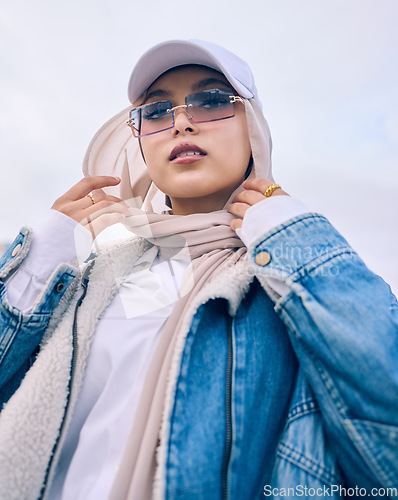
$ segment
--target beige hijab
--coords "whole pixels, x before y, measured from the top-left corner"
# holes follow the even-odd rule
[[[225,210],[232,198],[244,188],[239,187],[231,196],[223,210],[211,213],[176,216],[165,213],[165,195],[152,183],[140,153],[137,140],[132,136],[130,128],[126,125],[129,107],[105,124],[94,137],[85,156],[83,170],[85,175],[112,175],[121,177],[121,185],[105,189],[108,193],[126,200],[134,209],[134,214],[125,221],[125,225],[133,232],[156,244],[166,258],[171,256],[191,259],[192,283],[184,288],[163,330],[158,346],[147,374],[133,427],[126,449],[110,498],[114,500],[126,499],[147,500],[152,496],[156,465],[156,450],[162,418],[168,377],[177,338],[191,297],[195,296],[203,286],[211,281],[227,266],[233,265],[245,256],[246,248],[229,225],[233,217]],[[253,167],[250,176],[272,179],[271,164],[271,139],[268,126],[256,100],[245,100],[246,115],[253,158]]]

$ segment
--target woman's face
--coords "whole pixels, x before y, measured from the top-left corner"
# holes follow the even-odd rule
[[[149,173],[156,186],[170,197],[174,214],[181,215],[209,212],[222,209],[233,191],[242,183],[251,155],[244,105],[238,101],[235,105],[235,117],[212,122],[196,123],[190,121],[185,108],[180,108],[175,111],[175,124],[173,128],[151,135],[141,137],[141,145]],[[147,91],[144,104],[169,99],[174,107],[185,104],[185,96],[196,92],[216,88],[229,91],[236,95],[227,80],[218,72],[205,67],[191,65],[172,69],[157,79]],[[182,146],[183,153],[199,148],[201,154],[174,157],[176,152],[176,146]]]

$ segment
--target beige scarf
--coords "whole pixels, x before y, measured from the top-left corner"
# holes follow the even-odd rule
[[[116,175],[122,177],[121,185],[106,191],[129,201],[135,208],[133,216],[127,219],[126,226],[135,233],[142,236],[157,245],[165,258],[191,258],[193,282],[181,287],[181,295],[165,325],[156,351],[147,374],[134,423],[121,465],[110,496],[111,500],[129,499],[140,500],[149,500],[152,495],[156,464],[156,449],[163,412],[168,376],[172,362],[175,345],[191,297],[195,296],[203,286],[211,281],[227,266],[233,265],[245,256],[246,248],[229,225],[233,217],[225,210],[204,214],[177,216],[161,213],[165,209],[164,202],[165,197],[151,181],[141,157],[137,143],[126,126],[128,110],[124,110],[104,125],[94,138],[87,151],[83,168],[85,175]],[[247,120],[253,158],[253,167],[250,177],[262,177],[272,180],[271,165],[271,140],[268,126],[257,103],[251,100],[245,102]],[[231,196],[226,205],[241,189],[241,185]]]

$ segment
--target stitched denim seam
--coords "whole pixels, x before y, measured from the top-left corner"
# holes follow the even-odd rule
[[[317,358],[313,357],[313,362],[322,380],[327,391],[336,408],[339,415],[340,415],[341,423],[343,419],[347,418],[347,406],[343,402],[338,390],[337,391],[336,386],[333,382],[333,380]]]
[[[273,239],[273,237],[281,232],[294,226],[295,224],[300,223],[309,219],[315,220],[319,219],[324,222],[328,223],[328,219],[319,214],[309,213],[295,217],[289,221],[288,225],[286,222],[279,225],[270,230],[258,237],[252,242],[248,248],[250,255],[262,244],[268,241]]]
[[[279,443],[277,451],[277,455],[281,458],[292,463],[315,477],[324,483],[330,486],[333,484],[338,484],[339,478],[332,472],[310,458],[285,443]]]
[[[314,272],[316,270],[320,267],[323,266],[332,260],[341,260],[344,255],[352,255],[354,252],[349,247],[339,248],[331,252],[327,252],[302,265],[298,268],[294,274],[298,274],[297,279],[293,279],[297,282],[299,278],[303,278],[307,276],[310,272]]]
[[[343,422],[343,426],[351,440],[360,438],[363,445],[361,449],[365,449],[365,453],[359,452],[371,469],[373,468],[378,470],[383,477],[383,482],[389,484],[391,480],[391,475],[393,480],[395,479],[395,474],[387,469],[380,460],[375,457],[367,445],[366,438],[368,437],[368,433],[362,427],[357,425],[353,425],[354,419],[345,419],[350,425]],[[352,431],[350,431],[350,427],[356,431],[357,435],[358,436],[354,436]],[[395,486],[395,484],[391,483],[391,486]],[[360,419],[356,419],[354,420],[360,421]]]
[[[308,401],[296,404],[297,405],[293,406],[289,412],[287,420],[287,425],[296,420],[307,415],[320,412],[320,410],[316,401],[317,400],[308,400]]]
[[[270,234],[264,241],[266,241],[272,238],[276,235],[280,233],[281,231],[285,231],[287,228],[291,228],[300,223],[308,219],[319,220],[323,221],[324,222],[328,222],[327,218],[321,215],[317,214],[313,214],[309,213],[310,214],[305,214],[297,219],[292,220],[289,224],[280,226],[280,227],[274,229]]]
[[[2,342],[2,347],[0,351],[0,365],[1,365],[7,356],[7,354],[20,328],[20,322],[18,321],[16,325],[15,329],[10,328],[9,331],[8,339],[4,342]]]

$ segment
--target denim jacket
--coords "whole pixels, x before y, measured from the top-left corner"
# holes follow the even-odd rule
[[[319,214],[306,214],[294,218],[268,232],[248,249],[248,257],[243,265],[224,274],[210,290],[196,301],[189,326],[170,376],[170,395],[165,402],[165,416],[161,429],[154,497],[172,499],[242,499],[285,496],[351,496],[363,496],[363,491],[376,497],[376,489],[398,488],[398,372],[397,364],[398,304],[387,284],[368,269],[337,231]],[[30,234],[24,230],[3,256],[0,272],[1,287],[0,386],[2,400],[6,401],[15,392],[0,415],[0,451],[0,494],[10,498],[37,498],[43,493],[42,486],[49,481],[73,407],[73,393],[80,383],[88,350],[81,327],[77,344],[71,324],[78,310],[94,331],[96,317],[111,299],[114,291],[90,296],[90,288],[110,287],[102,269],[101,280],[95,278],[96,269],[101,267],[100,256],[83,276],[65,264],[56,269],[31,315],[24,315],[7,304],[5,278],[16,269],[28,251]],[[271,279],[276,279],[288,288],[281,298],[269,285]],[[75,366],[73,351],[74,341],[83,360]],[[125,264],[117,272],[128,272]],[[60,328],[69,319],[68,328]],[[141,252],[146,249],[141,239]]]

